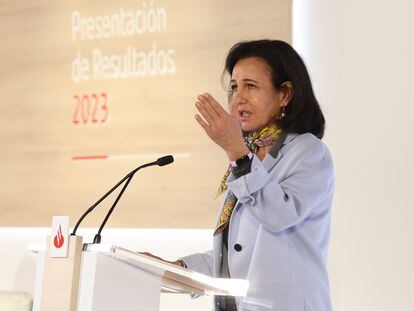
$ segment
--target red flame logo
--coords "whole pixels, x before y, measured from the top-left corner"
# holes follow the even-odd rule
[[[62,247],[64,243],[64,239],[61,228],[61,225],[59,225],[59,229],[57,234],[54,238],[54,245],[56,248],[60,248]]]

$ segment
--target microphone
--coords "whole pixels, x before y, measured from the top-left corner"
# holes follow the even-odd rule
[[[86,216],[95,209],[96,206],[98,205],[116,189],[126,180],[127,181],[119,194],[113,204],[100,227],[97,236],[95,234],[94,243],[100,243],[101,237],[100,239],[100,234],[104,226],[109,218],[115,207],[122,195],[135,173],[141,169],[147,167],[156,165],[161,166],[165,166],[175,161],[172,155],[168,155],[157,159],[157,160],[140,166],[129,173],[114,186],[97,201],[80,217],[73,230],[70,236],[75,236],[78,228],[81,223]]]
[[[163,157],[162,157],[158,159],[156,160],[158,161],[156,161],[159,166],[164,166],[169,164],[175,161],[174,160],[174,159],[172,155],[168,155]]]

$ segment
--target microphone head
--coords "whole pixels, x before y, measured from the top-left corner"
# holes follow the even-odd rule
[[[174,160],[174,159],[172,155],[168,155],[157,159],[157,161],[156,161],[159,166],[164,166],[169,164],[175,161]]]

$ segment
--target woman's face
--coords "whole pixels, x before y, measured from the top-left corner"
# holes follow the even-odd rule
[[[232,99],[230,105],[230,112],[233,116],[237,117],[240,122],[242,130],[249,132],[260,129],[268,125],[273,121],[280,118],[281,112],[281,105],[283,98],[283,94],[274,88],[271,81],[271,73],[265,60],[257,57],[249,57],[238,61],[234,67],[231,78],[230,85],[232,92]]]

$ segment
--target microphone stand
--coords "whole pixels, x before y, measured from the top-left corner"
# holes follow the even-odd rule
[[[76,232],[80,224],[87,215],[94,210],[97,205],[98,205],[116,189],[126,180],[129,178],[129,179],[126,184],[127,185],[128,185],[134,174],[139,170],[146,167],[158,164],[158,160],[153,162],[145,164],[135,169],[127,175],[114,186],[103,196],[89,208],[88,209],[80,218],[76,224],[71,234],[71,236],[76,236]],[[114,204],[116,205],[120,198],[120,195],[124,192],[126,187],[124,185],[124,187],[121,192],[118,196]],[[111,208],[111,213],[112,213],[114,206],[114,205]],[[107,218],[105,218],[105,223],[107,220]],[[102,230],[101,228],[100,231]]]
[[[111,215],[113,211],[119,200],[123,194],[134,175],[135,174],[131,174],[123,187],[117,197],[107,214],[104,219],[97,233],[94,238],[93,244],[99,244],[101,241],[101,232],[107,221]]]

